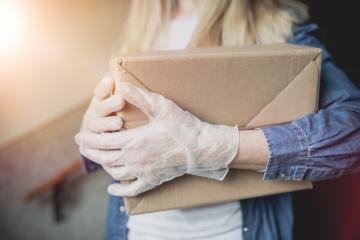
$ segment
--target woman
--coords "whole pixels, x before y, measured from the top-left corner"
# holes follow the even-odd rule
[[[155,93],[129,86],[120,89],[120,93],[110,96],[114,86],[112,77],[105,77],[96,88],[94,97],[84,118],[82,131],[75,137],[83,156],[100,164],[115,180],[138,178],[131,185],[115,183],[108,187],[109,194],[120,196],[135,196],[185,173],[220,180],[225,178],[229,167],[264,171],[264,180],[276,179],[317,181],[360,171],[360,93],[342,71],[336,67],[333,60],[313,33],[318,27],[313,24],[303,24],[307,17],[306,6],[292,0],[274,0],[164,1],[133,0],[122,51],[143,51],[151,49],[169,49],[190,47],[243,45],[285,42],[323,48],[321,80],[320,111],[288,123],[251,130],[240,131],[234,126],[212,125],[201,121],[191,114],[182,110],[171,101]],[[126,217],[122,198],[112,196],[110,200],[107,239],[238,239],[292,239],[292,206],[290,193],[187,209],[179,209]],[[150,124],[130,130],[120,130],[122,123],[121,118],[110,115],[123,107],[124,99],[137,106],[149,116]],[[167,157],[170,153],[173,160],[170,165]]]

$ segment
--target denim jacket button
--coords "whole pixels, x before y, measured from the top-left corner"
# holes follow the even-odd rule
[[[249,228],[248,227],[244,227],[243,230],[244,232],[248,232],[249,230]]]
[[[120,206],[119,209],[120,212],[125,212],[125,207],[124,206]]]

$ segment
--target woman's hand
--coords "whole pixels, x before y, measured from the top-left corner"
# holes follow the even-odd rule
[[[84,116],[80,132],[85,133],[100,133],[119,130],[121,129],[123,123],[121,118],[117,116],[109,116],[113,113],[121,110],[124,105],[124,101],[119,94],[111,95],[114,89],[114,82],[112,78],[106,75],[99,83],[96,87],[94,92],[94,96]]]
[[[221,125],[214,125],[203,122],[190,113],[183,110],[174,103],[160,95],[125,83],[120,89],[120,95],[127,101],[138,108],[147,115],[149,122],[140,127],[109,133],[79,133],[76,137],[76,141],[80,146],[81,154],[102,165],[113,178],[120,180],[137,178],[129,184],[120,183],[110,185],[108,189],[110,194],[121,196],[135,196],[174,178],[184,175],[185,173],[222,180],[228,171],[228,164],[235,158],[239,143],[239,132],[236,126],[232,127]],[[104,122],[100,130],[109,129],[108,125]]]

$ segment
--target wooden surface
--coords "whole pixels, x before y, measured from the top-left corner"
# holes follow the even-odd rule
[[[9,195],[13,195],[20,199],[22,195],[51,178],[57,175],[75,159],[79,159],[79,155],[78,147],[74,140],[74,136],[79,130],[83,114],[87,106],[86,102],[46,126],[43,127],[34,133],[15,143],[5,148],[1,149],[0,154],[0,197],[3,198]]]

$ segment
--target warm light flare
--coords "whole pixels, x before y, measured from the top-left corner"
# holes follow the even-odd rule
[[[0,59],[9,56],[9,54],[12,54],[19,48],[23,38],[25,37],[26,29],[27,31],[26,25],[26,21],[24,12],[22,7],[17,1],[7,0],[0,0]]]

